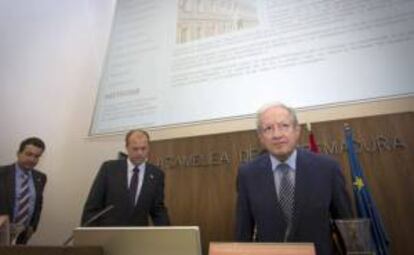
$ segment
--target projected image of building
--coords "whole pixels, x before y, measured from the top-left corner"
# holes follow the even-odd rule
[[[256,12],[256,1],[246,0],[178,0],[178,7],[176,41],[178,43],[183,43],[228,33],[256,26],[258,23]]]

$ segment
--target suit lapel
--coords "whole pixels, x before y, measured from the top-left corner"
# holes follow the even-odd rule
[[[263,194],[268,194],[264,197],[267,203],[271,206],[272,214],[277,220],[274,221],[276,225],[275,227],[276,231],[276,235],[275,240],[282,241],[284,233],[282,230],[286,228],[286,223],[284,217],[277,195],[275,181],[271,163],[270,158],[268,154],[261,160],[260,165],[261,170],[256,173],[264,172],[266,174],[260,174],[255,178],[262,178],[256,183],[260,183],[260,185],[263,185]]]
[[[265,193],[269,195],[267,196],[272,202],[273,204],[276,200],[277,208],[280,209],[280,206],[279,206],[275,183],[274,179],[274,175],[272,169],[272,167],[269,155],[267,154],[265,158],[260,162],[260,171],[257,172],[258,174],[262,172],[266,173],[258,175],[258,176],[263,179],[259,181],[256,183],[261,183],[266,185],[264,187]],[[281,211],[277,212],[281,214]]]
[[[146,196],[148,193],[150,187],[150,183],[154,181],[154,177],[153,170],[150,164],[146,163],[145,166],[145,171],[143,179],[141,188],[136,205],[137,207],[138,205],[138,204],[142,203],[146,197]]]
[[[15,188],[16,190],[15,184],[16,186],[15,179],[15,171],[16,173],[15,167],[16,167],[14,163],[13,165],[9,166],[8,175],[7,175],[9,186],[7,190],[8,190],[9,194],[8,199],[9,197],[9,202],[11,210],[11,217],[10,221],[12,221],[14,218],[15,199]]]
[[[126,160],[122,160],[120,161],[119,162],[119,169],[116,169],[118,170],[114,172],[116,173],[114,177],[117,179],[112,182],[113,183],[117,183],[121,184],[119,186],[122,190],[121,189],[121,194],[123,194],[125,198],[128,202],[129,187],[128,178],[128,167],[127,162]]]
[[[296,165],[295,188],[295,216],[293,220],[292,226],[292,230],[290,234],[292,236],[295,232],[301,219],[302,210],[306,210],[307,206],[308,197],[310,193],[310,187],[311,173],[310,169],[312,168],[312,162],[309,162],[306,156],[302,150],[298,149],[297,152],[298,152],[297,156]]]
[[[32,173],[32,177],[35,189],[36,195],[36,204],[39,200],[39,195],[41,192],[43,185],[41,178],[41,177],[37,172],[33,170]]]
[[[109,183],[115,185],[113,186],[117,188],[117,193],[120,194],[119,201],[118,203],[122,204],[121,208],[125,208],[126,210],[126,214],[128,215],[132,215],[133,209],[132,205],[130,204],[129,193],[128,171],[128,166],[127,159],[124,160],[120,160],[118,161],[118,165],[115,170],[114,168],[113,175]]]

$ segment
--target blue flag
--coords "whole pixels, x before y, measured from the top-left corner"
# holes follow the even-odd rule
[[[351,170],[353,192],[354,194],[356,204],[357,214],[359,218],[366,218],[370,219],[373,242],[375,250],[375,254],[380,255],[388,255],[388,249],[389,241],[378,210],[375,205],[368,188],[364,177],[362,168],[360,164],[354,147],[352,130],[349,126],[345,126],[345,135],[346,145],[348,153],[348,157]]]

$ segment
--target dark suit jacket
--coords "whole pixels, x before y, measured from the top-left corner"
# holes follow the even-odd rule
[[[332,254],[332,243],[330,227],[330,219],[352,217],[349,197],[345,189],[345,182],[338,163],[330,158],[303,150],[298,148],[296,167],[295,192],[295,215],[287,242],[313,242],[316,247],[317,254],[322,255]],[[259,242],[282,242],[285,234],[281,230],[284,223],[281,209],[279,205],[275,185],[269,154],[259,156],[254,160],[240,167],[238,178],[238,189],[236,229],[236,237],[238,241],[251,241],[255,225],[256,227],[256,237]]]
[[[113,205],[114,207],[94,222],[89,226],[148,226],[148,217],[151,216],[154,225],[169,225],[169,219],[166,208],[164,204],[164,173],[160,169],[153,165],[146,163],[145,175],[139,196],[135,207],[134,208],[128,203],[127,162],[124,158],[123,160],[113,160],[104,162],[99,171],[92,186],[88,197],[84,207],[82,218],[82,225],[84,225],[88,220],[108,206]]]
[[[14,217],[15,195],[15,164],[6,166],[0,167],[0,214],[7,214],[12,222]],[[39,222],[43,201],[43,193],[44,189],[47,179],[46,175],[37,170],[32,170],[32,174],[36,195],[35,206],[34,211],[32,217],[30,221],[30,225],[34,231],[36,230]]]

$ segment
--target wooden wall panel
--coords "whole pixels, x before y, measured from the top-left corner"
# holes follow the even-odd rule
[[[414,245],[410,239],[414,229],[414,198],[412,194],[414,185],[414,113],[408,113],[397,114],[322,123],[316,123],[312,125],[312,129],[320,144],[324,153],[329,153],[340,162],[344,169],[345,176],[347,177],[349,190],[351,190],[350,176],[348,159],[344,147],[340,146],[342,149],[335,151],[333,144],[339,145],[344,143],[343,123],[349,123],[354,131],[354,139],[357,143],[360,152],[358,156],[368,183],[371,192],[376,204],[382,215],[383,220],[391,240],[391,254],[414,254]]]
[[[248,154],[253,152],[242,151],[241,148],[258,148],[256,136],[251,131],[234,133],[163,141],[152,143],[153,162],[162,167],[166,174],[166,201],[173,225],[196,225],[200,226],[203,243],[203,247],[207,249],[209,241],[229,241],[233,240],[235,196],[236,190],[235,181],[238,165],[241,158],[246,158]]]
[[[261,150],[256,134],[254,130],[231,133],[169,140],[157,141],[152,144],[152,152],[150,160],[154,163],[161,166],[166,174],[166,201],[173,225],[200,225],[204,254],[210,241],[234,241],[234,223],[236,192],[236,179],[238,166],[243,161],[254,158]],[[414,221],[410,215],[414,215],[414,198],[411,194],[414,186],[414,159],[413,155],[414,139],[413,131],[414,125],[414,113],[403,113],[398,114],[316,123],[312,123],[312,129],[323,153],[330,154],[340,162],[343,167],[350,194],[351,190],[349,167],[344,141],[343,125],[348,122],[354,130],[354,138],[358,143],[360,150],[359,157],[375,201],[383,216],[383,219],[392,241],[392,254],[414,254],[414,245],[409,242],[410,235],[414,227]],[[307,146],[307,132],[303,127],[300,144]]]

